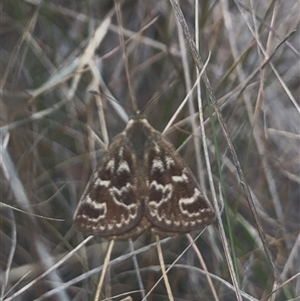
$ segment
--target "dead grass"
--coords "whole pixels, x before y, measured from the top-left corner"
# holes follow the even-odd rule
[[[199,126],[198,99],[195,91],[166,133],[192,170],[210,199],[216,199],[224,208],[221,219],[215,221],[186,252],[192,238],[183,236],[162,240],[161,245],[166,268],[176,261],[168,275],[174,300],[299,300],[300,291],[299,224],[299,154],[300,140],[299,71],[300,41],[298,32],[293,32],[299,25],[299,3],[295,1],[237,1],[228,3],[224,1],[200,1],[198,30],[195,30],[195,10],[193,1],[181,1],[181,8],[192,35],[196,34],[199,41],[199,53],[204,63],[210,55],[206,70],[210,84],[225,122],[252,198],[263,234],[260,235],[244,190],[231,152],[211,102],[211,96],[203,82],[201,86],[202,110],[206,139],[202,140],[203,133]],[[1,77],[1,228],[1,296],[3,300],[92,300],[108,245],[108,240],[97,238],[84,241],[84,236],[74,229],[72,222],[73,213],[93,169],[99,161],[108,142],[123,129],[133,111],[132,98],[126,77],[123,53],[119,40],[120,27],[117,21],[113,1],[26,1],[3,0],[0,5],[1,35],[0,39]],[[149,123],[162,132],[197,79],[196,67],[171,5],[166,1],[128,1],[120,1],[128,63],[134,96],[140,109],[155,98],[146,111]],[[154,237],[147,233],[133,241],[133,247],[126,241],[115,244],[101,297],[117,300],[130,296],[135,300],[142,300],[137,273],[138,269],[146,292],[157,285],[147,300],[168,300],[166,289],[161,274]],[[210,169],[204,158],[203,141],[210,163]],[[271,263],[267,255],[268,249],[272,255]],[[112,100],[112,96],[119,101],[120,107]],[[90,92],[101,91],[101,97]],[[136,255],[138,266],[132,261]]]

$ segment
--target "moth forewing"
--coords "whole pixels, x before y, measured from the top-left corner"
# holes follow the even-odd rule
[[[145,203],[145,213],[148,219],[152,223],[154,232],[165,232],[169,234],[177,234],[190,232],[190,231],[203,228],[213,221],[215,214],[210,204],[200,191],[192,174],[184,161],[176,151],[172,144],[159,132],[155,130],[148,124],[149,132],[149,138],[152,142],[148,146],[145,152],[144,168],[146,172],[146,180],[148,191]]]
[[[88,185],[80,201],[74,217],[74,223],[81,231],[98,236],[104,237],[124,239],[131,230],[142,232],[147,226],[144,222],[140,225],[143,215],[141,203],[141,198],[143,182],[140,177],[137,171],[137,162],[136,157],[127,144],[126,135],[122,131],[112,142],[103,156],[102,161],[94,172]]]

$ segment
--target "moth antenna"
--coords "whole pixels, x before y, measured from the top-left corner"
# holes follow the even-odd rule
[[[158,94],[156,94],[153,98],[152,97],[144,107],[143,109],[139,110],[140,114],[144,114],[145,112],[150,106],[153,102],[157,100],[160,95]]]
[[[172,87],[173,87],[173,83],[174,84],[178,81],[174,81],[172,82],[167,84],[167,86],[160,87],[160,89],[156,92],[155,93],[152,97],[147,103],[142,110],[141,108],[140,110],[141,114],[145,114],[146,110],[156,101],[168,90]]]

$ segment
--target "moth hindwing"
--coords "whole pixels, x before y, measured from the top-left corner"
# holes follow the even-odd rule
[[[160,132],[154,129],[142,115],[137,115],[129,121],[124,131],[115,137],[105,153],[101,162],[94,173],[79,203],[74,219],[75,225],[81,230],[99,236],[114,239],[125,239],[139,234],[148,228],[157,233],[164,233],[170,235],[182,234],[194,230],[203,228],[213,221],[215,214],[210,204],[201,193],[191,173],[183,160],[171,144]]]

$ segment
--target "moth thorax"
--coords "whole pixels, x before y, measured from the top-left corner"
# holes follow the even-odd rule
[[[133,125],[129,128],[127,133],[128,143],[129,146],[136,155],[138,160],[142,161],[144,157],[144,153],[146,149],[149,145],[150,140],[149,139],[149,131],[144,125],[142,121],[135,121]]]

